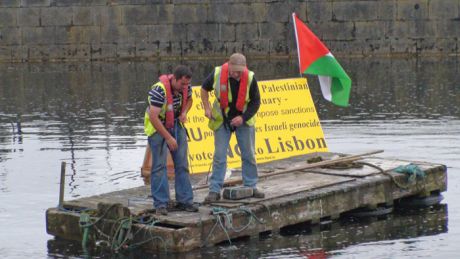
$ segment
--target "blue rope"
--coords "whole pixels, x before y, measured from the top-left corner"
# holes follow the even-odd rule
[[[426,175],[424,171],[421,168],[414,164],[410,163],[410,164],[403,166],[398,166],[394,171],[398,173],[405,174],[408,176],[408,181],[411,183],[415,182],[417,178],[418,179],[422,179],[426,177]]]

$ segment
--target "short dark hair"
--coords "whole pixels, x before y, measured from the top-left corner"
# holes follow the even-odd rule
[[[181,79],[183,77],[190,79],[192,77],[192,73],[190,69],[186,66],[182,65],[180,65],[175,68],[173,73],[175,78],[177,79]]]

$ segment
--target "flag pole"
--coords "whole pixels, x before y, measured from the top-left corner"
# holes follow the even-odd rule
[[[299,73],[302,78],[302,71],[300,71],[300,64],[301,66],[300,62],[299,47],[298,36],[296,22],[296,15],[294,11],[292,14],[294,29],[295,33],[296,43],[298,58]]]

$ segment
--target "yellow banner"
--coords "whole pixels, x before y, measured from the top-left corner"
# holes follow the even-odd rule
[[[258,82],[261,99],[261,105],[256,117],[255,127],[256,131],[256,159],[258,164],[288,157],[316,152],[328,152],[320,122],[305,78],[295,78],[278,80],[262,81]],[[200,87],[193,87],[193,94],[194,104],[188,115],[188,121],[186,125],[188,129],[190,138],[189,145],[189,160],[192,173],[208,172],[212,163],[214,148],[214,142],[213,131],[208,128],[208,120],[205,116],[200,96]],[[239,149],[233,133],[228,152],[228,168],[241,168],[241,161]],[[213,102],[214,93],[210,91],[210,101]]]

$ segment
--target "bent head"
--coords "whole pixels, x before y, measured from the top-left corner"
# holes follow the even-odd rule
[[[239,81],[243,72],[246,67],[246,60],[245,56],[239,53],[235,53],[230,56],[229,61],[229,76],[234,79]]]
[[[192,73],[191,70],[187,67],[182,65],[180,65],[175,68],[171,84],[175,91],[183,91],[181,90],[191,84]]]

